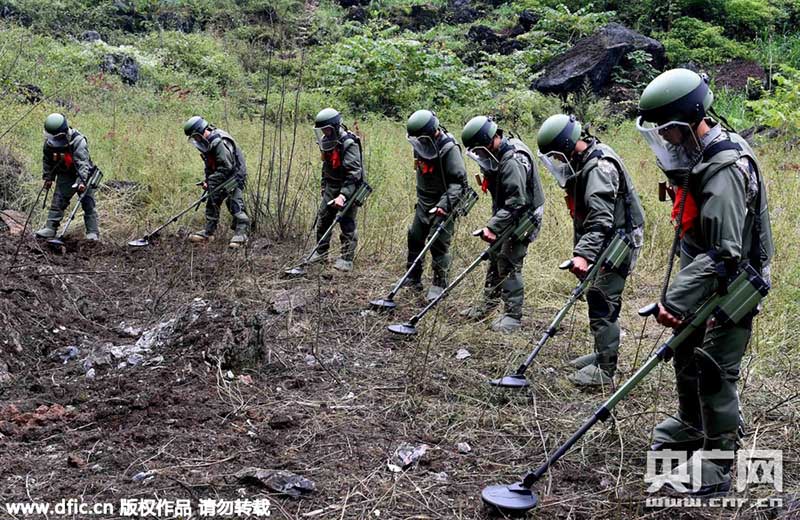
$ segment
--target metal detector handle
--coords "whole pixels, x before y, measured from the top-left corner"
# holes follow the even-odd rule
[[[639,309],[638,312],[639,316],[644,317],[653,316],[657,316],[659,312],[659,307],[658,303],[652,303]]]

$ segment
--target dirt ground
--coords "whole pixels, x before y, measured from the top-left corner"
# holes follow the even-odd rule
[[[385,331],[385,325],[409,317],[422,303],[421,296],[402,292],[394,317],[369,312],[366,302],[388,289],[398,273],[370,268],[368,257],[360,258],[352,275],[317,268],[301,279],[287,280],[280,275],[303,246],[256,241],[245,251],[229,252],[221,241],[198,249],[175,237],[138,251],[118,245],[68,242],[67,254],[54,254],[27,240],[11,266],[18,239],[0,231],[0,339],[0,502],[77,498],[92,503],[132,498],[197,499],[270,498],[272,518],[315,519],[359,518],[487,518],[479,493],[488,484],[513,482],[569,436],[603,399],[604,392],[577,392],[566,380],[566,360],[587,351],[584,306],[532,366],[530,391],[519,393],[490,389],[485,380],[513,370],[529,347],[526,342],[543,328],[557,306],[537,306],[529,296],[523,333],[508,338],[490,334],[485,323],[466,323],[457,316],[459,293],[426,318],[419,335],[403,342]],[[671,368],[658,369],[615,413],[615,420],[595,427],[536,487],[542,502],[531,518],[799,518],[797,402],[784,400],[797,393],[794,380],[746,375],[742,393],[750,434],[744,444],[784,449],[784,493],[778,494],[769,486],[755,486],[739,496],[784,498],[782,509],[741,507],[668,509],[646,507],[645,458],[651,427],[674,409]],[[631,310],[648,301],[635,290],[623,316],[625,331],[621,377],[627,376],[649,353],[661,330],[651,324],[640,342],[641,322]],[[247,467],[290,471],[314,481],[315,489],[297,499],[237,479],[236,473]],[[419,462],[398,473],[389,468],[400,445],[429,446]],[[457,350],[466,349],[472,356],[457,360]]]

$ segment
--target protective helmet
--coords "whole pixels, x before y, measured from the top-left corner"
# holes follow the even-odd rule
[[[498,126],[490,117],[484,116],[476,116],[469,120],[463,129],[461,134],[462,142],[467,150],[466,156],[478,163],[482,170],[493,172],[499,168],[499,160],[491,151],[490,146],[494,138],[498,132]]]
[[[47,141],[47,145],[53,148],[64,148],[69,144],[68,133],[69,126],[66,118],[63,114],[57,113],[53,113],[46,117],[44,125],[44,134]]]
[[[189,142],[202,153],[207,153],[210,148],[210,144],[203,134],[210,124],[205,119],[200,116],[192,116],[183,125],[184,132],[188,137]]]
[[[325,108],[318,113],[315,118],[314,130],[318,145],[322,151],[329,151],[335,148],[339,138],[339,128],[341,124],[341,114],[336,110],[332,108]]]
[[[573,177],[576,173],[572,167],[570,159],[581,134],[581,123],[572,115],[559,114],[549,117],[540,127],[537,137],[537,142],[539,150],[538,156],[545,166],[551,173],[559,185],[564,188],[569,179]]]
[[[649,83],[640,97],[639,106],[640,115],[637,120],[636,127],[656,156],[659,167],[666,172],[684,172],[690,170],[697,161],[701,150],[693,127],[704,118],[713,101],[713,95],[708,86],[708,78],[686,69],[671,69],[661,74]]]
[[[411,115],[407,123],[407,139],[412,146],[416,155],[425,160],[431,160],[437,157],[439,152],[435,142],[434,136],[439,128],[439,121],[434,112],[427,110],[418,110]]]

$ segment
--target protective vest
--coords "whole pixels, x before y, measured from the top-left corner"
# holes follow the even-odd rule
[[[512,158],[514,158],[524,165],[527,173],[526,182],[526,190],[527,208],[534,209],[543,206],[545,201],[543,191],[537,169],[534,155],[527,145],[519,139],[510,136],[505,142],[500,151],[501,159],[501,163]]]
[[[342,164],[345,151],[352,145],[358,146],[359,157],[362,155],[361,144],[360,138],[355,134],[348,131],[341,134],[335,147],[331,151],[322,152],[323,170],[323,175],[325,179],[338,183],[342,183],[347,175]],[[363,160],[362,162],[362,174],[363,172]]]
[[[243,187],[247,176],[247,172],[245,158],[243,152],[232,137],[225,131],[215,128],[208,138],[209,144],[209,150],[213,150],[217,146],[227,143],[233,151],[234,159],[234,174],[239,180],[240,187]],[[210,152],[203,155],[209,169],[212,171],[216,170],[216,160],[214,155]]]
[[[48,146],[47,150],[52,160],[54,173],[60,169],[74,175],[77,174],[77,167],[75,163],[74,154],[75,150],[82,144],[88,147],[88,139],[76,130],[71,130],[69,143],[67,146],[57,148]]]
[[[617,195],[615,200],[614,221],[615,228],[623,224],[626,233],[630,233],[634,229],[644,225],[644,211],[639,198],[633,187],[632,179],[622,160],[612,148],[596,140],[585,159],[581,169],[581,174],[575,180],[575,189],[577,193],[577,183],[584,172],[590,171],[597,166],[601,159],[611,162],[619,174],[619,186]],[[568,190],[567,203],[571,216],[583,220],[587,211],[583,194],[577,196]],[[614,229],[603,229],[603,233],[610,234]],[[622,222],[618,222],[620,214],[622,215]],[[587,232],[596,231],[587,229]]]

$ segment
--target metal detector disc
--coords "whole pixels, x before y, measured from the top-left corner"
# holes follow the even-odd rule
[[[373,300],[369,302],[370,306],[377,310],[387,311],[394,310],[397,305],[393,300],[385,299],[376,299],[378,300]]]
[[[533,493],[531,489],[524,487],[519,482],[511,485],[499,485],[489,486],[483,489],[481,495],[484,503],[498,510],[503,513],[520,513],[528,511],[536,507],[538,503],[538,497]]]
[[[529,387],[529,383],[523,374],[513,374],[489,381],[490,385],[499,387],[520,389]]]
[[[396,324],[388,326],[387,329],[391,332],[396,334],[408,336],[416,334],[416,328],[412,325],[408,323],[402,324]]]
[[[297,277],[302,276],[306,274],[306,270],[302,267],[298,266],[287,270],[284,273],[288,276],[293,277]]]
[[[61,252],[64,248],[65,244],[64,244],[63,240],[62,240],[58,238],[54,238],[47,241],[48,246],[53,250],[57,252]]]
[[[143,238],[142,239],[138,239],[134,240],[128,242],[128,246],[133,247],[144,247],[149,245],[150,243],[149,241]]]

